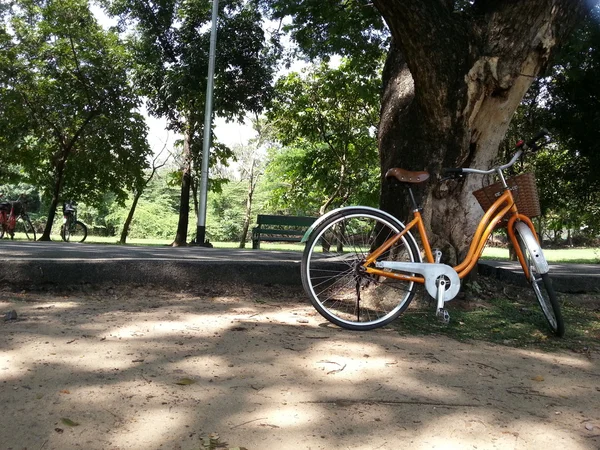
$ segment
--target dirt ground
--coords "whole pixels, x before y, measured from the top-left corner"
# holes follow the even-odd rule
[[[282,449],[555,449],[600,449],[600,367],[598,354],[553,353],[473,342],[464,344],[437,336],[405,337],[386,329],[357,334],[328,325],[313,309],[299,290],[286,288],[220,288],[183,294],[157,288],[79,288],[67,293],[0,292],[0,314],[16,311],[17,319],[0,321],[0,449],[85,449],[206,449],[210,436],[213,448]]]

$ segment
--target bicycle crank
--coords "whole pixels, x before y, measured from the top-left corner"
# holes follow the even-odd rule
[[[410,274],[421,274],[425,279],[425,287],[430,296],[442,303],[449,301],[456,297],[460,289],[460,280],[456,271],[451,267],[445,264],[384,261],[379,261],[375,263],[375,267],[394,270]]]

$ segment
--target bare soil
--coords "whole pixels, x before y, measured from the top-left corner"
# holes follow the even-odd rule
[[[476,342],[462,343],[439,336],[401,336],[389,328],[359,334],[331,326],[315,312],[301,291],[292,288],[231,286],[193,292],[173,292],[145,287],[115,288],[81,288],[59,293],[0,291],[0,313],[17,312],[16,318],[0,321],[0,449],[203,449],[211,447],[259,449],[464,449],[468,448],[489,449],[600,449],[600,356],[596,350],[585,354],[569,352],[555,353]]]

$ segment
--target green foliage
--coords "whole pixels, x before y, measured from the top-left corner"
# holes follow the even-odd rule
[[[543,127],[549,128],[554,142],[544,150],[528,157],[524,169],[534,171],[537,177],[545,229],[557,234],[567,229],[593,237],[600,232],[600,131],[590,124],[599,122],[600,85],[597,81],[597,74],[600,69],[600,6],[595,6],[591,15],[575,33],[556,57],[546,77],[536,82],[525,97],[513,120],[507,141],[507,151],[511,151],[516,139],[530,136]]]
[[[128,238],[172,238],[173,232],[177,226],[179,206],[179,187],[171,183],[170,176],[173,172],[173,168],[166,166],[159,169],[144,191],[136,208],[136,212],[130,227]],[[122,228],[131,206],[132,195],[122,207],[109,202],[105,216],[102,221],[110,235],[116,235],[121,233]],[[150,175],[147,170],[146,176]]]
[[[167,118],[171,129],[182,132],[189,126],[193,136],[193,154],[198,154],[202,140],[210,32],[211,3],[207,1],[185,1],[105,0],[105,4],[111,14],[121,17],[121,25],[134,24],[134,31],[129,41],[136,63],[135,77],[138,85],[148,99],[148,110],[153,115]],[[272,91],[271,85],[280,48],[276,42],[269,43],[261,26],[262,16],[255,3],[236,0],[228,0],[219,2],[219,19],[215,71],[218,75],[215,79],[214,112],[220,117],[241,119],[247,111],[259,112],[270,98]]]
[[[172,0],[166,1],[148,0],[103,0],[110,14],[121,17],[121,28],[128,23],[134,29],[128,41],[136,62],[134,74],[138,87],[148,99],[147,106],[151,115],[167,118],[169,128],[184,134],[186,141],[182,170],[196,178],[192,180],[197,187],[202,160],[201,149],[204,137],[204,113],[206,101],[208,62],[211,34],[211,2],[204,0]],[[256,3],[239,0],[219,1],[215,68],[214,113],[227,119],[242,119],[247,112],[260,112],[272,95],[272,82],[280,51],[276,36],[267,37],[262,27],[263,17]],[[213,168],[226,162],[234,154],[225,146],[213,142],[209,166]],[[183,177],[186,183],[182,183],[181,211],[187,211],[188,177]],[[186,220],[181,220],[177,228],[176,243],[181,244],[187,228]],[[215,189],[220,189],[221,179],[209,184]]]
[[[14,201],[18,199],[22,196],[23,200],[27,203],[27,211],[30,213],[38,212],[40,208],[40,197],[36,188],[30,184],[22,183],[18,183],[14,184],[4,184],[0,185],[0,202],[10,201]]]
[[[364,73],[377,73],[380,69],[379,62],[388,49],[390,42],[389,32],[381,16],[370,1],[362,0],[261,0],[261,4],[270,11],[271,17],[275,20],[292,19],[285,22],[283,32],[288,33],[297,47],[297,54],[306,56],[309,60],[322,59],[326,61],[334,54],[352,58],[352,63],[361,68]]]
[[[324,63],[311,68],[303,74],[293,73],[279,80],[276,85],[276,96],[267,116],[274,130],[274,138],[285,146],[280,149],[272,149],[267,174],[275,190],[272,200],[274,207],[299,210],[306,214],[323,213],[325,209],[350,203],[373,205],[377,203],[379,163],[375,133],[378,120],[379,94],[379,82],[377,78],[357,68],[348,60],[343,60],[339,68],[333,69]]]
[[[209,205],[206,224],[208,237],[214,241],[238,241],[240,237],[243,227],[246,189],[246,184],[242,182],[231,182],[223,184],[221,192],[210,193],[208,201]]]
[[[168,204],[155,201],[151,202],[145,199],[141,199],[138,204],[136,209],[136,213],[130,227],[128,237],[135,238],[161,238],[166,239],[173,236],[173,230],[177,228],[178,215],[168,208]],[[125,207],[121,207],[115,210],[105,217],[105,222],[107,227],[114,230],[113,235],[119,234],[129,211],[130,203],[126,202]]]
[[[146,126],[142,116],[135,110],[141,105],[129,82],[130,59],[117,35],[103,30],[90,12],[87,0],[51,0],[43,3],[30,0],[15,0],[0,33],[0,118],[0,154],[8,157],[2,161],[19,165],[21,179],[39,187],[44,195],[50,197],[61,191],[64,198],[76,197],[91,203],[100,203],[105,192],[114,191],[119,201],[126,197],[126,191],[139,181],[149,149],[146,140]]]

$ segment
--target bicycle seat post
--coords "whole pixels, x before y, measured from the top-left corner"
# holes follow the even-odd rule
[[[416,200],[412,190],[411,186],[407,186],[408,190],[411,201],[413,205],[413,211],[420,211],[421,208],[419,206]]]

